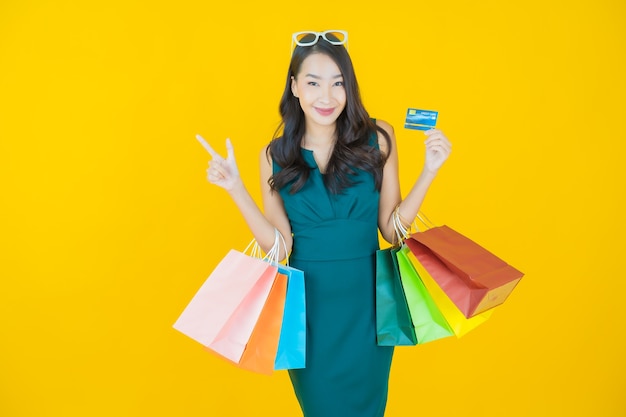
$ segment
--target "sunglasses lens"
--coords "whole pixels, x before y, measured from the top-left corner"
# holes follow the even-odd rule
[[[313,32],[301,32],[294,34],[294,39],[298,45],[303,46],[307,46],[315,44],[317,41],[317,34]]]
[[[338,45],[343,44],[347,41],[347,33],[339,31],[326,31],[328,32],[324,32],[324,38],[329,42],[332,44]]]

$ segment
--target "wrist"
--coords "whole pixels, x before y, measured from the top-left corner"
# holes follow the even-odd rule
[[[232,184],[233,185],[225,190],[230,194],[231,197],[235,198],[239,195],[246,192],[246,189],[244,184],[240,177]]]
[[[425,166],[422,171],[420,175],[421,178],[427,180],[432,181],[437,176],[438,170],[432,170],[428,168]]]

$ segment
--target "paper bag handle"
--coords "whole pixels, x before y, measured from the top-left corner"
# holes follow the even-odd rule
[[[277,228],[273,228],[275,229],[275,240],[273,245],[267,253],[263,257],[263,252],[255,238],[253,238],[244,251],[244,253],[250,253],[250,256],[275,264],[279,263],[278,259],[280,251],[280,243],[282,242],[283,246],[285,250],[285,254],[286,264],[289,265],[289,255],[287,251],[287,247],[284,238]]]
[[[398,240],[398,244],[400,244],[412,234],[412,230],[413,226],[419,233],[420,229],[417,224],[417,219],[425,226],[426,230],[432,228],[436,227],[436,224],[434,223],[421,211],[416,214],[416,217],[412,224],[407,227],[404,224],[399,213],[399,206],[397,206],[393,214],[393,223],[396,236]]]

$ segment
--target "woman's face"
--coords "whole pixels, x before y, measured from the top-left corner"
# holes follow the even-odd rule
[[[298,74],[292,80],[291,88],[294,95],[298,98],[308,125],[312,124],[324,126],[333,125],[345,107],[346,103],[346,96],[342,74],[333,59],[322,53],[313,53],[303,61]]]

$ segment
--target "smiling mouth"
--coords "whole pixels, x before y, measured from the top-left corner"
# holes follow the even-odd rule
[[[323,115],[327,116],[332,114],[334,112],[334,108],[319,108],[315,107],[315,110],[322,115]]]

